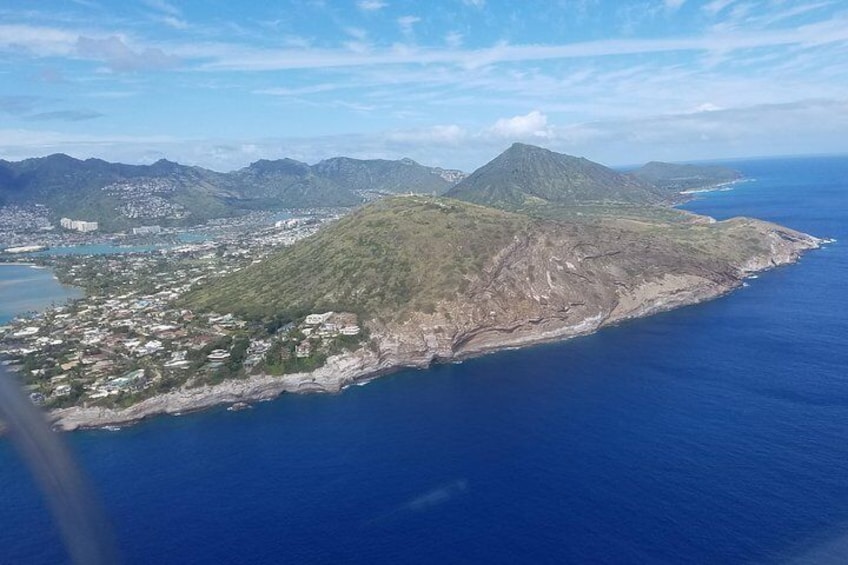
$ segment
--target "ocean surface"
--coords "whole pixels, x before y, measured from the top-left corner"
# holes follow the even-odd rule
[[[66,437],[95,486],[111,519],[126,563],[488,563],[848,563],[848,157],[739,161],[727,163],[753,178],[730,191],[705,194],[685,208],[723,218],[740,214],[764,218],[840,242],[805,256],[799,264],[765,273],[728,297],[610,328],[586,338],[486,356],[459,364],[399,373],[333,396],[286,396],[241,412],[214,411],[178,417],[162,417],[125,430],[75,433]],[[0,563],[59,564],[67,559],[54,526],[25,469],[5,441],[0,441]]]

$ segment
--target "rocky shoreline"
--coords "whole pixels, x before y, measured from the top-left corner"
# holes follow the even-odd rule
[[[346,387],[408,368],[424,369],[437,362],[449,362],[502,350],[567,339],[589,334],[607,326],[719,297],[741,286],[745,278],[759,272],[797,261],[803,252],[830,242],[796,232],[774,229],[770,252],[735,266],[733,274],[724,273],[722,278],[684,274],[666,273],[619,291],[614,302],[599,311],[588,313],[577,319],[566,316],[528,317],[514,324],[489,323],[462,328],[455,324],[445,331],[445,323],[425,317],[409,321],[404,327],[376,325],[371,332],[379,346],[330,357],[324,366],[310,373],[297,373],[280,376],[256,375],[244,379],[230,380],[217,385],[181,389],[147,399],[125,409],[113,409],[98,407],[74,407],[55,410],[47,414],[55,429],[66,431],[129,425],[157,415],[178,415],[219,406],[270,400],[284,393],[338,393]]]

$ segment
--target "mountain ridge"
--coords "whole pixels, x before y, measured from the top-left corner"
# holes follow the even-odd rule
[[[338,158],[345,166],[331,171],[332,158],[313,165],[289,158],[257,160],[246,167],[225,173],[162,159],[151,164],[135,165],[108,162],[97,158],[79,159],[60,153],[16,161],[0,160],[0,204],[45,204],[52,210],[55,221],[64,216],[80,219],[100,221],[102,230],[112,231],[149,223],[172,225],[199,223],[214,217],[226,217],[251,210],[316,207],[349,207],[396,192],[442,193],[465,173],[421,165],[411,160],[361,160],[343,157]]]
[[[520,209],[528,205],[543,205],[547,203],[571,205],[594,203],[661,204],[669,200],[668,194],[652,185],[584,158],[559,153],[546,149],[520,143],[515,143],[506,150],[450,189],[445,195],[461,200],[508,209]]]
[[[236,215],[252,210],[318,207],[350,207],[395,194],[410,193],[440,195],[515,211],[545,211],[549,208],[616,204],[653,206],[681,201],[680,192],[738,180],[740,173],[723,167],[651,162],[631,173],[622,173],[582,157],[576,157],[521,143],[516,143],[469,175],[457,170],[424,166],[407,157],[397,160],[332,157],[311,165],[291,158],[259,159],[245,167],[225,173],[163,159],[144,165],[113,163],[96,158],[82,160],[59,153],[15,162],[0,160],[0,204],[47,204],[55,222],[60,216],[99,221],[104,231],[114,231],[145,224],[177,225],[196,224],[212,218]]]

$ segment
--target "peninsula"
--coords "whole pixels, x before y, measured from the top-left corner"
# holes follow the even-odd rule
[[[110,330],[93,327],[75,337],[72,330],[63,334],[72,346],[56,344],[53,367],[29,378],[41,393],[57,427],[65,429],[127,424],[155,414],[174,414],[220,405],[270,399],[284,392],[336,392],[348,385],[407,367],[419,368],[494,351],[583,335],[622,321],[714,298],[739,287],[751,274],[796,261],[803,252],[820,246],[824,241],[788,228],[747,217],[718,221],[669,207],[680,198],[676,192],[584,160],[517,143],[500,156],[454,186],[445,197],[417,195],[391,197],[367,204],[288,246],[279,247],[225,269],[210,267],[178,284],[92,301],[86,314],[110,321]],[[72,322],[52,317],[49,324],[15,328],[17,343],[24,348],[38,340],[56,339],[51,332]],[[121,366],[110,352],[141,352]],[[63,402],[51,402],[57,386],[63,386]],[[20,356],[23,371],[39,371]],[[108,368],[98,375],[88,369],[100,363]]]

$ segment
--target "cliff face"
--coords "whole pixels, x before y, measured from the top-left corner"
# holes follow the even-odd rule
[[[379,339],[381,358],[392,359],[399,364],[414,358],[420,363],[462,357],[503,348],[582,335],[617,322],[707,300],[737,288],[749,274],[796,261],[802,252],[820,246],[819,239],[759,220],[735,219],[713,229],[723,230],[720,236],[697,245],[680,243],[669,233],[644,233],[635,238],[632,231],[608,226],[573,225],[568,229],[550,229],[519,236],[501,251],[471,283],[467,291],[454,299],[443,301],[432,315],[419,312],[402,321],[374,320],[372,334]]]

